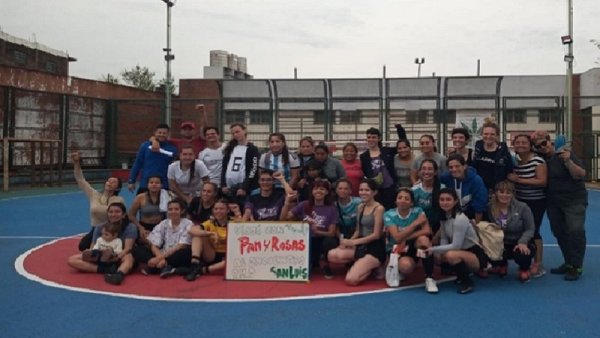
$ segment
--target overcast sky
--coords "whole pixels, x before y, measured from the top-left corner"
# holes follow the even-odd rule
[[[422,75],[455,76],[476,74],[477,59],[481,60],[481,75],[564,74],[566,48],[561,44],[560,37],[567,34],[567,0],[389,0],[297,0],[293,1],[223,0],[178,0],[172,10],[172,48],[175,58],[172,68],[175,79],[203,77],[203,66],[209,65],[209,51],[215,49],[225,50],[248,58],[248,72],[258,78],[291,78],[296,66],[299,78],[353,78],[381,77],[383,64],[387,66],[387,77],[415,77],[417,72],[415,57],[425,57]],[[79,60],[71,65],[71,76],[98,79],[103,74],[117,74],[136,65],[147,66],[161,78],[165,76],[164,48],[166,44],[166,4],[160,0],[1,0],[0,29],[6,33],[65,51]],[[583,72],[598,65],[600,51],[590,43],[590,39],[600,39],[600,0],[574,0],[574,38],[575,72]]]

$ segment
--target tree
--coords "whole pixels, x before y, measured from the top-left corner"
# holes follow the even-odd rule
[[[121,76],[126,84],[130,85],[137,88],[150,91],[154,91],[157,84],[154,79],[155,73],[150,71],[147,67],[141,67],[137,64],[135,67],[129,70],[125,70],[121,72]]]
[[[167,84],[167,80],[166,78],[162,78],[157,84],[157,90],[164,92]],[[173,79],[171,79],[170,91],[172,95],[173,94],[176,92],[177,85],[175,85]]]
[[[112,84],[119,84],[119,80],[118,77],[113,75],[109,73],[105,74],[107,75],[102,75],[100,79],[101,81],[106,82]]]

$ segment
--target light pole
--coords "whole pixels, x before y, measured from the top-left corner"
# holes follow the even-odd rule
[[[418,71],[417,75],[419,79],[421,76],[421,65],[425,63],[425,59],[423,57],[419,59],[418,57],[416,58],[415,59],[415,64],[419,65],[418,66]]]
[[[175,4],[176,0],[161,0],[166,4],[167,8],[167,47],[162,49],[166,54],[164,58],[166,62],[165,97],[165,123],[170,125],[171,121],[172,104],[171,103],[171,90],[172,86],[171,69],[170,63],[175,57],[171,52],[171,9]]]
[[[561,38],[563,43],[568,46],[568,51],[564,58],[564,59],[567,64],[566,95],[567,99],[566,101],[565,124],[565,136],[567,140],[572,142],[573,130],[572,126],[573,112],[572,113],[573,103],[572,81],[573,73],[573,63],[574,59],[573,52],[573,7],[572,0],[567,0],[568,12],[568,35]]]

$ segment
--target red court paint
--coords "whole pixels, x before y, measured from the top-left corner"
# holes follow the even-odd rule
[[[338,269],[335,278],[331,280],[325,280],[318,271],[314,273],[309,283],[280,282],[228,281],[221,275],[206,275],[193,282],[186,281],[180,276],[172,276],[167,279],[161,279],[157,276],[146,276],[136,271],[129,274],[121,285],[115,286],[105,283],[101,274],[81,273],[68,266],[66,262],[69,256],[77,253],[78,238],[71,237],[57,240],[31,250],[22,257],[23,274],[29,278],[54,286],[63,287],[80,291],[95,292],[149,299],[188,300],[224,301],[233,300],[266,300],[298,298],[314,298],[342,296],[351,294],[393,291],[386,286],[385,281],[371,278],[359,286],[351,287],[344,283],[344,271]],[[423,283],[423,278],[417,279],[413,278],[402,282],[402,287]],[[15,264],[18,270],[19,261]],[[412,275],[422,275],[418,272]]]

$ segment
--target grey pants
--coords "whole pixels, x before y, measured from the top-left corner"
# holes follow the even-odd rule
[[[586,248],[585,220],[586,214],[587,203],[583,203],[568,205],[560,205],[548,202],[547,214],[549,219],[552,232],[556,238],[566,264],[569,264],[576,267],[582,267]]]

